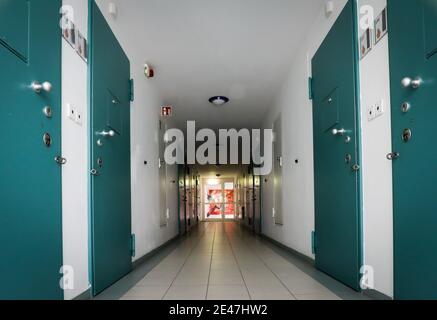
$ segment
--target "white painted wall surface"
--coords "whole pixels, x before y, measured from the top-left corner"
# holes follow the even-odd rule
[[[314,229],[314,189],[312,103],[308,98],[308,78],[311,74],[311,60],[323,40],[346,3],[346,0],[335,0],[335,12],[328,18],[323,10],[302,42],[301,48],[295,55],[288,77],[285,81],[272,108],[266,115],[265,128],[271,128],[275,118],[281,111],[283,118],[283,137],[287,137],[283,146],[284,169],[283,190],[284,226],[276,226],[272,216],[273,200],[273,175],[264,178],[269,181],[263,184],[263,212],[262,221],[264,234],[309,257],[315,258],[311,251],[311,233]],[[393,297],[393,245],[392,192],[392,172],[391,163],[386,160],[386,154],[391,151],[391,134],[388,39],[387,35],[360,64],[361,72],[361,86],[363,157],[362,163],[363,177],[364,227],[364,263],[373,267],[375,272],[375,290]],[[385,101],[385,115],[371,122],[367,122],[367,106],[381,100]],[[376,15],[386,6],[386,0],[361,0],[360,5],[369,4],[374,6]],[[300,161],[297,165],[294,160]]]
[[[135,100],[131,105],[131,128],[132,178],[132,229],[136,236],[136,260],[178,235],[178,192],[177,185],[169,183],[168,198],[174,201],[169,200],[170,218],[167,226],[160,227],[159,198],[159,176],[158,161],[159,157],[158,134],[158,124],[160,113],[160,108],[163,102],[161,97],[152,79],[146,79],[144,75],[144,64],[147,60],[139,49],[140,45],[137,41],[148,41],[145,37],[134,36],[138,30],[133,28],[129,17],[124,15],[123,7],[130,5],[130,1],[120,0],[115,1],[103,0],[96,0],[98,5],[131,62],[131,75],[135,83]],[[168,181],[177,180],[177,167],[173,166],[168,169]],[[109,14],[109,5],[110,1],[116,4],[118,12],[115,18]],[[146,166],[143,161],[149,162]]]
[[[313,258],[311,244],[311,233],[314,229],[314,183],[312,103],[308,97],[308,78],[311,74],[311,60],[341,11],[347,2],[346,0],[335,0],[334,12],[328,17],[323,9],[315,19],[311,29],[306,32],[299,49],[293,58],[288,77],[284,81],[283,87],[279,90],[276,101],[265,117],[264,128],[271,128],[278,114],[282,112],[283,122],[283,205],[283,226],[275,225],[272,215],[273,201],[273,176],[263,177],[269,181],[263,183],[263,202],[262,233],[309,257]],[[297,165],[294,160],[300,161]]]
[[[386,155],[392,151],[391,143],[392,139],[391,124],[389,59],[388,35],[386,35],[360,63],[361,104],[362,148],[362,157],[364,220],[364,263],[374,269],[375,290],[393,297],[393,202],[392,177],[392,163],[386,159]],[[368,107],[384,100],[384,113],[381,117],[369,122],[367,115]],[[359,7],[366,5],[372,6],[376,17],[387,5],[387,0],[359,0]],[[360,29],[360,36],[365,31]]]
[[[69,300],[81,294],[89,288],[88,266],[88,176],[88,149],[87,108],[88,104],[87,91],[87,64],[79,57],[75,51],[66,41],[62,39],[62,155],[67,159],[67,163],[62,170],[63,249],[63,263],[74,268],[74,290],[65,290],[65,299]],[[62,5],[70,5],[74,10],[74,22],[84,36],[88,39],[88,0],[64,0]],[[83,117],[81,126],[67,118],[67,104],[80,111]]]

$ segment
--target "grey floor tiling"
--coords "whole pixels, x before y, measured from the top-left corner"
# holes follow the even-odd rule
[[[368,299],[364,296],[357,293],[317,270],[307,262],[262,239],[256,237],[234,222],[220,223],[202,223],[193,232],[178,243],[171,246],[126,277],[109,289],[98,298],[105,299],[144,300],[218,300],[222,301],[243,300],[313,300]]]

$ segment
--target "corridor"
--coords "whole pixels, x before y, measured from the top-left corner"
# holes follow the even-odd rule
[[[177,305],[179,300],[202,300],[205,306],[213,301],[266,300],[437,300],[437,216],[435,135],[437,116],[437,0],[0,0],[0,264],[0,300],[160,300],[152,306]]]
[[[144,270],[145,266],[140,267],[102,294],[96,299],[149,300],[218,300],[224,301],[237,300],[311,300],[370,299],[364,295],[355,292],[322,273],[315,270],[311,263],[288,252],[265,240],[255,236],[245,228],[234,222],[203,223],[171,249],[155,257],[155,266],[150,270]]]

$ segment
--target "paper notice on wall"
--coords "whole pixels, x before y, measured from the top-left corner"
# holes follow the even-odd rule
[[[375,20],[375,28],[374,26],[375,34],[375,44],[376,44],[386,35],[388,30],[387,17],[387,9],[384,9],[381,13]]]

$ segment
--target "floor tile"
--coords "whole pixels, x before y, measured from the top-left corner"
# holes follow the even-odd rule
[[[295,295],[296,299],[299,300],[341,300],[340,297],[339,297],[333,293],[316,293],[318,294],[299,295]]]
[[[124,300],[160,300],[163,298],[169,287],[170,286],[144,286],[142,287],[135,287],[128,291],[122,298]]]
[[[218,285],[210,285],[208,289],[208,294],[207,299],[210,300],[228,301],[237,300],[249,300],[250,298],[247,289],[244,285],[239,285],[235,286],[235,285],[230,286],[228,285],[224,286]]]
[[[164,297],[164,300],[205,300],[206,298],[207,285],[201,285],[199,286],[172,286]]]

